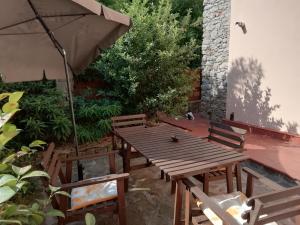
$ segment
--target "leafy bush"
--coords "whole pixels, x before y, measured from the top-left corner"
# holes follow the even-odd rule
[[[95,99],[87,99],[81,96],[76,96],[74,101],[76,120],[78,124],[77,129],[79,143],[84,143],[96,141],[100,138],[108,134],[111,130],[111,123],[110,118],[117,115],[121,114],[121,106],[118,102],[106,99],[97,100]]]
[[[25,90],[26,93],[23,98],[20,104],[23,109],[14,119],[14,123],[24,131],[21,135],[16,138],[15,142],[24,144],[33,139],[40,138],[44,140],[49,140],[58,142],[67,140],[70,136],[72,132],[72,125],[70,119],[70,114],[68,111],[68,103],[61,92],[56,89],[55,82],[49,81],[43,81],[39,82],[32,82],[9,84],[0,83],[0,92],[12,92],[18,90]]]
[[[4,104],[0,113],[1,118],[0,123],[0,174],[0,223],[4,224],[39,225],[43,223],[46,216],[65,216],[62,212],[55,210],[46,210],[50,203],[51,198],[56,194],[68,195],[67,193],[60,191],[60,189],[56,187],[50,187],[51,194],[49,199],[33,199],[28,196],[30,187],[34,184],[34,179],[40,177],[50,178],[45,171],[34,170],[32,165],[21,166],[20,163],[24,157],[34,154],[39,149],[43,148],[45,142],[37,140],[31,143],[28,147],[23,145],[19,151],[15,151],[6,147],[9,141],[10,141],[20,133],[20,130],[14,125],[8,122],[19,110],[19,101],[23,94],[22,92],[15,92],[13,93],[5,93],[0,95],[0,100],[2,101],[8,98],[8,101]]]
[[[177,113],[185,108],[188,97],[192,89],[192,79],[185,75],[184,71],[188,66],[197,56],[196,52],[199,47],[194,38],[186,38],[185,33],[191,25],[191,16],[189,12],[184,18],[178,18],[178,14],[173,14],[171,0],[160,0],[156,7],[147,0],[133,0],[132,3],[127,4],[125,8],[125,13],[132,17],[134,25],[130,31],[110,49],[105,52],[93,67],[99,74],[103,74],[104,78],[113,88],[115,98],[121,102],[125,113],[131,113],[139,111],[146,111],[151,113],[160,110],[172,113]]]

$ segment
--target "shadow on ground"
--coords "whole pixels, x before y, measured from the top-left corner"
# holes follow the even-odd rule
[[[160,170],[156,166],[138,170],[130,172],[130,182],[129,191],[126,195],[127,213],[128,225],[172,225],[173,212],[174,196],[170,194],[170,184],[160,179]],[[108,166],[104,159],[100,159],[93,161],[83,161],[86,178],[104,175],[108,169]],[[97,221],[97,225],[118,225],[118,220],[116,215],[108,214],[106,215],[96,215]],[[216,194],[225,193],[226,189],[225,181],[219,181],[217,182],[212,182],[210,188],[212,195]],[[255,194],[262,194],[271,191],[269,188],[258,182],[255,182]],[[289,220],[278,224],[283,225],[295,225],[296,223]],[[70,223],[70,225],[84,225],[84,221],[77,221],[79,222]],[[243,176],[243,190],[245,190],[246,177],[244,173]],[[120,158],[118,158],[118,166],[120,173],[122,167]],[[52,220],[47,222],[46,225],[53,225],[57,222]],[[73,177],[77,177],[75,173]],[[73,171],[76,171],[75,166]]]

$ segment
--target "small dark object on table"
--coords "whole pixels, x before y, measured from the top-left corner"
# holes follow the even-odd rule
[[[180,140],[175,136],[177,135],[172,135],[174,136],[171,136],[172,141],[174,142],[178,142]]]

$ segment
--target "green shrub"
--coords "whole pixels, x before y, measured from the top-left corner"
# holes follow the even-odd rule
[[[200,45],[193,37],[187,38],[185,34],[191,25],[191,16],[190,12],[183,18],[179,18],[178,14],[172,13],[172,0],[160,0],[157,6],[152,4],[147,0],[134,0],[125,6],[123,11],[133,19],[133,28],[119,40],[112,48],[107,50],[93,66],[94,70],[98,71],[98,74],[103,74],[105,80],[112,86],[114,97],[122,103],[124,113],[134,113],[140,111],[149,112],[151,113],[160,110],[172,113],[177,113],[184,110],[189,96],[192,90],[192,79],[185,74],[185,69],[189,66],[192,61],[198,57],[197,53]]]
[[[50,198],[37,199],[39,197],[36,192],[33,199],[29,191],[37,185],[36,178],[42,177],[49,178],[48,174],[44,171],[34,170],[33,165],[26,162],[26,165],[22,165],[24,157],[27,157],[35,154],[40,149],[42,149],[45,142],[37,140],[32,142],[29,146],[22,146],[20,150],[8,149],[7,144],[20,133],[20,130],[14,125],[10,123],[10,119],[19,111],[19,101],[23,94],[23,92],[16,92],[12,93],[8,93],[0,94],[0,99],[1,103],[8,98],[8,102],[4,103],[0,112],[1,119],[0,124],[0,171],[0,224],[42,225],[47,216],[60,216],[64,217],[63,213],[59,211],[49,209],[49,205],[52,197],[56,194],[69,195],[65,192],[61,192],[60,188],[52,187],[50,185]]]
[[[25,93],[20,104],[23,110],[19,114],[15,116],[13,121],[18,127],[24,131],[22,134],[15,139],[17,145],[28,143],[29,140],[40,138],[46,141],[53,141],[60,142],[68,140],[68,139],[72,133],[72,125],[70,119],[70,115],[68,103],[62,93],[56,87],[55,82],[51,81],[42,81],[38,82],[29,82],[10,84],[0,84],[0,92],[11,92],[17,90],[24,90]]]
[[[76,119],[78,125],[77,127],[78,139],[80,143],[86,143],[96,141],[108,134],[111,130],[111,122],[110,118],[117,115],[121,114],[121,105],[117,102],[112,100],[104,99],[99,100],[91,99],[87,99],[81,96],[77,96],[74,100],[75,111]]]

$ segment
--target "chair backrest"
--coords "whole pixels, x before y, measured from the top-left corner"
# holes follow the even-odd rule
[[[267,224],[300,215],[300,186],[293,187],[275,191],[260,195],[257,195],[248,199],[247,199],[246,203],[250,209],[242,214],[242,218],[247,221],[243,225],[260,225]],[[228,213],[228,211],[220,207],[218,203],[202,192],[197,180],[196,182],[194,178],[183,179],[183,181],[187,191],[188,189],[196,199],[203,203],[215,213],[222,221],[224,225],[230,225],[237,224],[237,220],[233,221],[233,217]],[[200,224],[198,223],[192,223],[195,224]]]
[[[55,145],[54,143],[50,143],[48,146],[47,150],[43,153],[43,157],[41,163],[42,168],[43,166],[44,171],[48,173],[50,177],[49,183],[54,186],[57,185],[65,183],[67,182],[65,175],[62,170],[62,164],[59,157],[60,157],[60,154],[59,153],[55,151]]]
[[[139,126],[144,126],[146,123],[146,115],[144,114],[138,114],[136,115],[130,115],[114,117],[111,118],[112,122],[112,126],[113,130],[124,127]]]
[[[245,141],[245,135],[247,131],[243,129],[231,126],[224,124],[214,122],[210,122],[209,133],[208,139],[214,141],[232,148],[239,149],[243,149]]]
[[[59,187],[62,184],[67,183],[67,179],[62,169],[62,163],[59,158],[60,154],[59,153],[55,151],[55,144],[51,142],[48,146],[47,151],[43,152],[43,156],[41,162],[41,166],[44,170],[44,171],[48,173],[50,178],[47,182],[45,180],[44,184],[45,188],[47,188],[49,184],[53,186]],[[56,209],[58,209],[64,211],[68,209],[69,201],[69,200],[66,196],[60,195],[56,195],[56,196],[52,198],[52,206]]]
[[[243,218],[247,220],[246,225],[255,225],[266,224],[272,222],[281,220],[299,215],[300,215],[300,186],[289,188],[283,190],[271,192],[271,193],[255,196],[249,199],[247,203],[253,209],[244,213]]]

